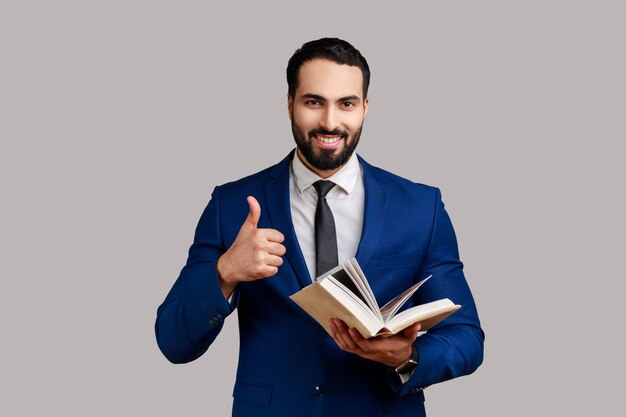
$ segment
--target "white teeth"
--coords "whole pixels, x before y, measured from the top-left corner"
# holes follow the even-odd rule
[[[340,138],[338,137],[334,137],[330,138],[326,137],[319,137],[318,135],[318,139],[322,142],[327,144],[331,144],[339,141]]]

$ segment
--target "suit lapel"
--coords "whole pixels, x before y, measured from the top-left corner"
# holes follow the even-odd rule
[[[289,182],[289,170],[290,162],[293,157],[293,151],[287,157],[270,171],[270,176],[269,180],[265,185],[265,200],[268,211],[268,215],[273,228],[281,232],[285,237],[286,256],[296,275],[302,287],[309,285],[311,281],[307,267],[298,242],[292,220],[290,207]]]
[[[382,220],[385,208],[387,197],[382,181],[376,174],[375,169],[359,157],[359,160],[363,169],[363,177],[365,192],[364,218],[361,241],[360,241],[356,255],[359,264],[364,268],[368,265],[376,248],[384,227]]]
[[[286,256],[296,275],[302,287],[309,286],[311,279],[297,239],[291,216],[289,189],[289,170],[290,162],[293,157],[293,151],[270,171],[268,181],[264,187],[268,216],[273,228],[284,234],[285,238],[284,244],[287,249]],[[376,169],[359,157],[360,162],[363,169],[363,177],[365,193],[364,219],[361,239],[357,250],[356,257],[360,265],[365,268],[370,261],[379,241],[384,228],[381,218],[385,208],[387,197],[383,182],[376,174]]]

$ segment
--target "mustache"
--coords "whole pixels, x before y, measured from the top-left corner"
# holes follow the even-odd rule
[[[315,128],[317,129],[313,129],[308,132],[309,136],[309,137],[321,135],[326,136],[341,136],[342,138],[346,138],[350,135],[347,131],[339,129],[334,129],[333,131],[329,131],[321,128]]]

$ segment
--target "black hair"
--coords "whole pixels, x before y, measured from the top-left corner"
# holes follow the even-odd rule
[[[366,99],[370,80],[370,71],[366,60],[356,48],[346,41],[336,38],[323,38],[312,41],[303,44],[301,48],[297,49],[288,62],[287,71],[288,94],[293,98],[298,85],[298,77],[300,68],[306,62],[318,58],[326,59],[340,64],[344,64],[360,68],[363,76],[363,97]]]

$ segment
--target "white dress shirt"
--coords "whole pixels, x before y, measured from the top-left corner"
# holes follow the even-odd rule
[[[360,240],[363,226],[365,193],[361,168],[357,158],[354,153],[347,163],[338,171],[327,179],[336,184],[326,196],[327,201],[334,217],[337,236],[338,258],[339,263],[345,262],[355,256]],[[318,175],[309,169],[300,159],[296,151],[290,167],[290,202],[292,219],[297,238],[310,275],[313,280],[316,276],[315,224],[315,215],[318,195],[312,184],[321,179]]]
[[[338,171],[327,179],[337,184],[329,192],[326,197],[333,214],[337,234],[338,260],[340,264],[350,259],[356,255],[362,232],[364,215],[364,204],[365,194],[362,171],[357,157],[353,154],[348,162]],[[312,184],[321,178],[304,165],[296,152],[291,163],[290,174],[290,202],[292,219],[298,241],[306,263],[311,278],[315,279],[316,260],[315,237],[315,214],[318,197],[317,192]],[[397,375],[402,383],[407,382],[413,372],[407,374]]]

